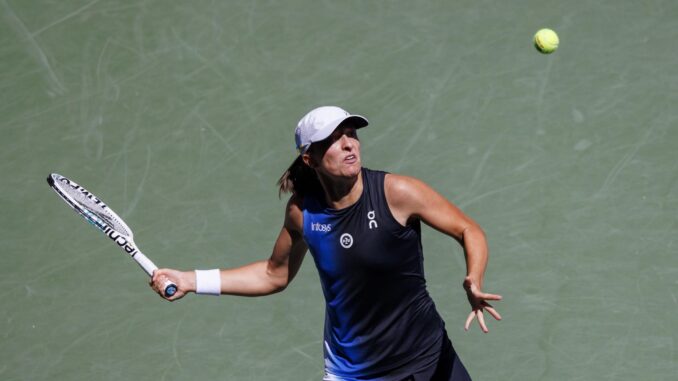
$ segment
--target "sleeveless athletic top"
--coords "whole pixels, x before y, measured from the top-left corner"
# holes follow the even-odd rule
[[[363,192],[357,203],[343,209],[332,209],[327,206],[323,195],[305,195],[303,203],[303,234],[318,270],[326,303],[324,338],[325,368],[332,374],[348,380],[358,379],[391,380],[399,379],[431,365],[436,359],[442,342],[444,325],[426,289],[419,221],[404,227],[391,214],[384,193],[385,173],[362,168]]]

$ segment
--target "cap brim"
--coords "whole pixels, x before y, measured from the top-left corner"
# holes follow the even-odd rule
[[[349,116],[332,121],[328,123],[321,129],[316,132],[311,138],[311,144],[317,142],[321,141],[325,139],[331,135],[337,127],[346,122],[349,121],[353,122],[353,126],[357,129],[365,127],[369,125],[368,120],[364,117],[360,115],[349,115]]]

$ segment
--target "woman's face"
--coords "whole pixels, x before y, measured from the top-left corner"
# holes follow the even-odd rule
[[[319,142],[313,143],[309,149],[310,159],[307,163],[321,175],[332,178],[351,178],[357,176],[361,171],[360,143],[357,136],[356,128],[347,124],[346,126],[340,126],[327,138]]]

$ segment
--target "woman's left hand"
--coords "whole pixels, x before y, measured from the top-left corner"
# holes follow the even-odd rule
[[[498,301],[503,299],[501,295],[491,294],[482,292],[481,287],[469,277],[466,277],[464,281],[463,286],[466,291],[469,302],[471,304],[472,310],[468,316],[465,323],[465,330],[468,330],[473,320],[477,318],[480,327],[484,333],[489,332],[484,319],[484,309],[497,320],[501,320],[501,315],[486,301],[490,300],[494,300]]]

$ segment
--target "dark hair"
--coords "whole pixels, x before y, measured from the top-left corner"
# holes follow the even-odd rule
[[[302,197],[309,194],[322,192],[322,186],[314,169],[305,164],[300,154],[283,174],[280,178],[277,183],[279,187],[279,197],[281,197],[283,193],[290,193]]]

